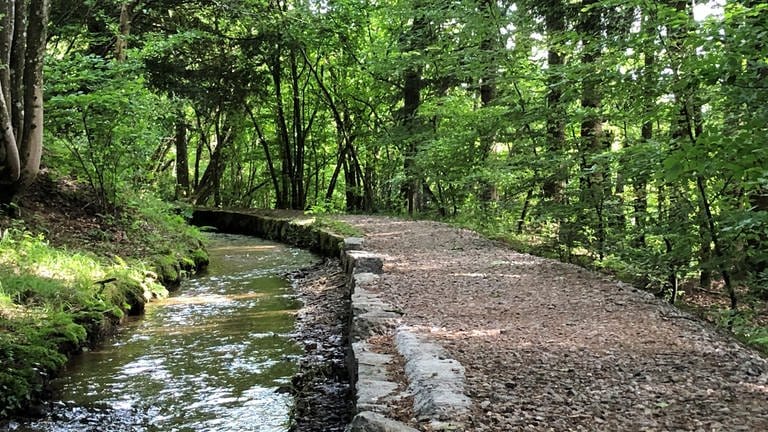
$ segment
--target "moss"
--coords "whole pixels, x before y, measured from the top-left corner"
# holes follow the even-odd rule
[[[127,261],[115,256],[108,258],[88,252],[75,252],[50,246],[41,235],[34,235],[20,228],[0,230],[0,418],[25,410],[45,396],[47,384],[71,355],[80,352],[85,345],[93,346],[106,336],[113,334],[125,316],[142,314],[147,302],[154,298],[167,296],[168,290],[160,283],[177,284],[185,275],[205,266],[209,260],[201,240],[190,236],[178,241],[171,250],[167,248],[168,244],[147,244],[156,250],[165,249],[166,254],[154,254],[149,263],[134,258]]]
[[[72,315],[64,313],[43,313],[37,310],[35,314],[11,319],[0,317],[0,418],[23,408],[43,394],[48,380],[65,362],[67,358],[66,353],[78,349],[86,340],[86,329],[72,320]]]
[[[347,223],[331,217],[317,217],[313,225],[321,229],[346,237],[362,237],[364,234],[362,230]]]
[[[199,270],[205,267],[209,264],[209,256],[206,250],[202,247],[199,247],[193,250],[192,249],[190,256],[195,268]]]
[[[14,218],[0,212],[0,418],[22,410],[43,396],[46,383],[70,355],[113,334],[126,315],[141,313],[149,300],[169,294],[161,283],[176,284],[185,276],[205,266],[209,262],[202,236],[197,229],[188,225],[183,215],[191,212],[160,200],[145,192],[131,193],[122,200],[122,205],[109,215],[100,214],[92,201],[95,196],[89,188],[71,181],[60,182],[43,175],[20,203]]]
[[[155,271],[159,281],[165,284],[172,285],[179,284],[182,278],[180,262],[174,256],[166,255],[161,255],[153,257]]]

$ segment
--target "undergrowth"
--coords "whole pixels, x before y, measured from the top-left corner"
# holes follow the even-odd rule
[[[323,229],[345,237],[359,237],[363,236],[363,231],[345,222],[331,217],[321,216],[316,216],[313,225],[321,229]]]
[[[55,205],[33,213],[27,212],[28,219],[0,219],[0,348],[0,418],[21,411],[45,396],[47,383],[66,361],[69,355],[97,342],[115,329],[125,315],[141,313],[148,299],[167,296],[167,289],[191,272],[207,264],[208,258],[200,231],[188,225],[185,218],[192,209],[175,207],[150,195],[138,194],[125,201],[119,211],[108,215],[83,213],[67,219]],[[63,203],[70,197],[62,196]]]

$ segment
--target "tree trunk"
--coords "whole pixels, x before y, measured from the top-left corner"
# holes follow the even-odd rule
[[[404,157],[404,163],[405,183],[403,186],[403,192],[405,196],[408,214],[411,215],[417,210],[418,204],[418,187],[419,177],[417,171],[415,159],[417,150],[416,134],[418,133],[418,123],[417,112],[420,105],[420,92],[422,84],[420,70],[417,68],[406,71],[404,78],[404,88],[403,93],[404,105],[403,109],[404,113],[404,122],[406,134]]]
[[[176,155],[176,199],[180,199],[188,197],[190,188],[188,156],[187,127],[183,112],[179,112],[175,125],[176,131],[175,135]]]
[[[644,83],[643,102],[646,120],[641,125],[641,142],[648,144],[653,138],[654,133],[653,122],[650,118],[656,106],[657,91],[651,90],[655,88],[658,77],[655,65],[656,61],[656,54],[653,48],[647,48],[643,54],[644,62],[642,77]],[[648,176],[644,168],[637,167],[637,172],[632,181],[634,198],[633,203],[634,218],[636,233],[632,242],[634,247],[644,247],[646,242],[645,235],[648,217],[647,211],[648,205],[647,194]],[[648,39],[656,37],[656,15],[653,7],[643,11],[643,33]]]
[[[496,0],[479,0],[478,8],[483,16],[483,35],[480,45],[480,54],[483,66],[480,81],[479,92],[482,107],[490,107],[496,100],[498,92],[497,87],[498,69],[497,60],[502,52],[500,45],[498,19],[499,12]],[[496,124],[489,124],[480,126],[480,150],[478,159],[481,164],[485,164],[492,152],[496,136]],[[482,179],[480,186],[480,201],[483,206],[490,202],[499,200],[495,184],[489,179]]]
[[[282,62],[279,48],[272,57],[271,71],[273,80],[276,105],[276,124],[281,163],[281,172],[280,193],[276,204],[277,208],[291,208],[291,181],[294,169],[293,164],[290,135],[288,129],[282,97]]]
[[[546,132],[547,150],[559,160],[564,157],[565,145],[565,123],[566,115],[562,100],[564,90],[563,85],[564,81],[561,70],[565,60],[560,43],[566,28],[566,16],[565,7],[562,0],[549,0],[544,7],[544,14],[548,47],[547,92]],[[564,204],[564,191],[567,178],[567,170],[561,161],[552,174],[545,179],[542,187],[545,198],[557,204]]]
[[[601,108],[602,100],[599,72],[596,64],[600,58],[602,31],[602,17],[601,8],[597,6],[597,0],[584,0],[581,5],[585,10],[581,13],[579,27],[582,38],[583,52],[581,61],[584,68],[583,72],[581,105],[585,113],[581,125],[581,145],[579,150],[582,162],[581,187],[581,200],[585,208],[591,206],[595,211],[596,219],[597,248],[600,259],[604,257],[606,242],[606,225],[604,208],[606,191],[611,189],[607,183],[609,178],[607,165],[595,161],[594,157],[606,149],[607,140],[603,137]]]
[[[221,205],[220,189],[221,177],[224,172],[225,163],[224,156],[224,150],[232,142],[232,137],[228,134],[222,134],[217,128],[216,146],[211,155],[209,163],[205,170],[195,191],[194,196],[194,203],[200,205],[205,205],[212,196],[214,199],[214,205]]]
[[[306,142],[306,131],[304,127],[304,112],[300,96],[300,79],[297,62],[297,54],[296,49],[292,49],[290,53],[290,67],[292,91],[293,113],[293,151],[294,159],[292,163],[293,169],[291,173],[291,209],[303,210],[305,206],[304,179],[304,154]]]
[[[246,106],[245,108],[248,113],[258,137],[263,149],[267,163],[267,165],[275,194],[277,200],[281,196],[279,179],[275,169],[268,142],[252,110]],[[280,208],[282,207],[278,206],[276,207]]]
[[[421,127],[418,115],[418,111],[421,104],[421,91],[423,86],[422,73],[422,66],[416,62],[407,66],[403,76],[403,104],[401,121],[406,135],[403,152],[405,181],[402,187],[402,192],[406,201],[407,210],[410,215],[419,210],[420,182],[421,175],[417,171],[416,157],[418,148],[417,139]],[[403,52],[422,52],[428,44],[429,20],[427,16],[426,5],[419,1],[414,4],[414,16],[412,24],[405,38],[402,48]]]
[[[0,138],[3,142],[0,146],[0,203],[6,203],[33,181],[39,170],[43,141],[43,65],[45,53],[48,20],[50,5],[48,0],[18,0],[3,2],[0,6],[3,27],[1,34],[0,51],[3,71],[0,75],[0,96],[3,100],[0,106]]]
[[[119,31],[115,45],[115,59],[120,62],[122,62],[126,60],[128,44],[128,38],[131,32],[131,23],[133,12],[137,2],[134,0],[122,4],[120,9],[119,26]]]

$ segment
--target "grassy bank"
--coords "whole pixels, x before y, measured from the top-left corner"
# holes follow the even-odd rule
[[[207,257],[199,232],[188,226],[178,210],[150,196],[136,196],[124,207],[107,215],[90,208],[88,193],[79,187],[43,178],[41,183],[13,207],[0,214],[0,418],[34,406],[45,396],[48,382],[72,354],[114,332],[117,325],[128,315],[141,313],[147,300],[164,296],[188,274],[207,264]]]

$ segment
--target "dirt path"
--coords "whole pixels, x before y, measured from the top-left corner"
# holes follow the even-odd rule
[[[733,339],[642,292],[574,266],[514,252],[471,232],[432,222],[418,222],[368,216],[346,216],[341,218],[366,232],[365,249],[384,256],[384,272],[375,288],[381,297],[404,312],[403,322],[432,337],[466,368],[467,392],[473,402],[468,431],[557,430],[633,430],[768,431],[768,362]]]

